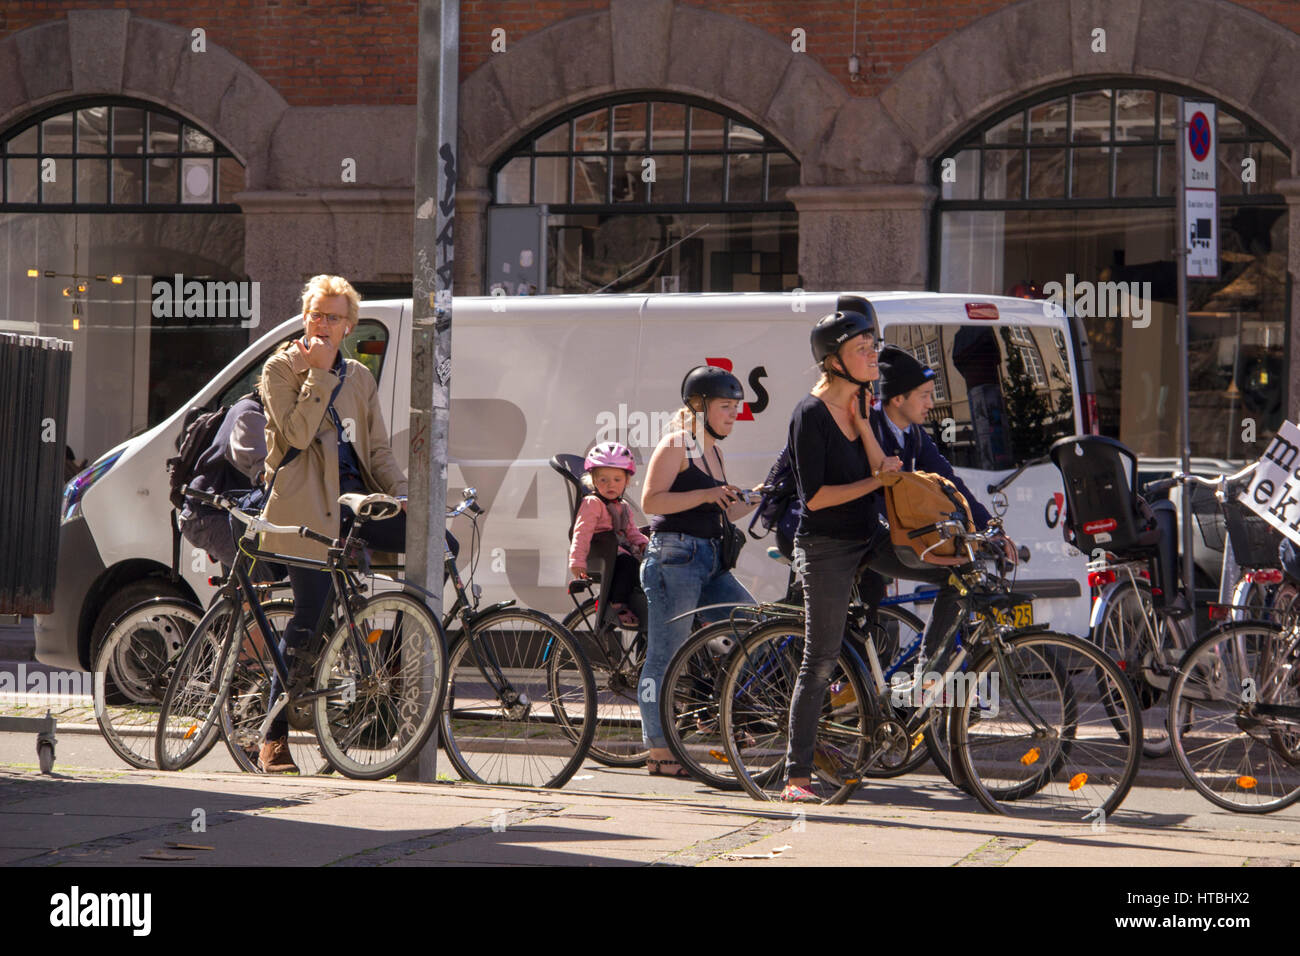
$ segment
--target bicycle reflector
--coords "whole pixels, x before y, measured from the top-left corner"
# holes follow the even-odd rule
[[[1236,781],[1237,784],[1241,789],[1248,790],[1254,789],[1257,785],[1257,779],[1251,776],[1243,776],[1238,777]]]
[[[1116,578],[1116,571],[1107,569],[1109,570],[1096,571],[1088,573],[1088,583],[1090,588],[1099,588],[1115,582]]]
[[[715,749],[710,749],[709,752],[710,756],[721,763],[729,763],[727,756],[722,751]]]
[[[374,629],[368,633],[366,640],[368,644],[374,644],[378,642],[383,632],[382,629]]]
[[[1244,575],[1246,581],[1256,584],[1277,584],[1282,582],[1283,578],[1283,572],[1279,569],[1268,569],[1262,570],[1247,571]]]
[[[1020,758],[1020,762],[1026,766],[1031,765],[1039,760],[1040,754],[1039,748],[1032,748]]]
[[[1228,606],[1223,604],[1211,603],[1208,607],[1207,613],[1209,620],[1213,621],[1222,620],[1227,620],[1230,615],[1230,610]]]
[[[1081,772],[1072,777],[1068,785],[1069,791],[1078,791],[1087,782],[1088,774]]]

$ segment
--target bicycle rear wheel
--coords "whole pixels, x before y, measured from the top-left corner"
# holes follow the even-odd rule
[[[803,657],[804,632],[802,621],[775,621],[755,628],[743,641],[740,652],[732,654],[721,689],[721,722],[727,760],[745,791],[757,800],[778,800],[786,782],[788,738],[792,694]],[[813,768],[808,788],[825,804],[843,803],[860,785],[861,769],[872,750],[865,735],[872,724],[868,694],[851,651],[841,650],[822,700],[814,745]]]
[[[220,711],[230,687],[238,656],[235,650],[240,625],[237,601],[223,592],[216,599],[199,622],[179,658],[167,685],[159,712],[155,743],[155,758],[159,769],[173,771],[184,769],[201,759],[216,743],[220,730]]]
[[[131,766],[140,769],[157,769],[155,740],[160,707],[170,672],[202,616],[202,608],[192,602],[169,598],[155,598],[136,605],[123,613],[108,628],[95,656],[93,697],[96,720],[103,736],[115,753]]]
[[[369,596],[354,613],[355,634],[344,620],[336,627],[319,658],[313,682],[312,713],[317,739],[326,760],[339,772],[354,779],[377,780],[394,774],[416,756],[431,735],[446,686],[447,660],[441,627],[423,602],[403,592],[391,591]]]
[[[1111,815],[1120,805],[1133,783],[1141,756],[1141,714],[1130,682],[1109,657],[1089,643],[1073,636],[1043,631],[1000,636],[1000,653],[988,646],[973,660],[948,727],[954,760],[976,799],[991,812],[1082,823]]]
[[[522,608],[505,608],[479,617],[455,642],[449,654],[447,703],[442,716],[442,746],[462,778],[478,783],[546,788],[562,787],[579,768],[588,751],[596,729],[596,692],[591,670],[572,635],[555,620],[539,612]]]
[[[592,670],[597,699],[596,727],[589,754],[592,759],[609,766],[640,766],[645,763],[649,752],[643,743],[640,709],[637,697],[639,679],[645,658],[645,634],[636,628],[628,628],[615,621],[595,635],[591,630],[597,622],[596,599],[590,598],[568,615],[561,625],[578,640]]]
[[[1195,644],[1186,655],[1170,689],[1170,718],[1178,723],[1171,731],[1175,759],[1187,780],[1213,804],[1235,812],[1267,814],[1300,801],[1300,632],[1293,621],[1285,627],[1263,622],[1247,621],[1220,625]]]
[[[726,668],[744,637],[755,624],[751,618],[734,623],[728,620],[712,623],[695,631],[672,658],[665,673],[663,692],[659,700],[661,724],[666,742],[675,760],[703,784],[720,790],[735,791],[742,788],[728,761],[722,736],[720,718],[720,694]]]
[[[1173,618],[1154,612],[1149,585],[1143,582],[1138,585],[1127,583],[1115,592],[1106,611],[1092,631],[1092,642],[1113,659],[1132,684],[1142,714],[1143,730],[1143,756],[1150,758],[1163,757],[1171,751],[1167,728],[1168,691],[1152,682],[1151,676],[1167,672],[1170,676],[1186,648],[1181,628]],[[1153,632],[1159,639],[1159,648],[1153,638]]]

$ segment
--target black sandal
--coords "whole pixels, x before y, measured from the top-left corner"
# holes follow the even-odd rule
[[[691,774],[681,763],[673,759],[667,759],[659,760],[647,758],[648,775],[682,779],[690,778]],[[663,765],[671,765],[676,766],[678,772],[672,773],[663,771]]]

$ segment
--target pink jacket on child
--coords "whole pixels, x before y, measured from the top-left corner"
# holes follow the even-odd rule
[[[596,494],[586,495],[579,506],[574,525],[569,558],[569,567],[585,569],[593,535],[601,532],[616,531],[610,512],[611,508],[620,513],[622,529],[619,533],[620,550],[640,559],[644,554],[650,540],[637,528],[630,506],[621,500],[608,504]]]

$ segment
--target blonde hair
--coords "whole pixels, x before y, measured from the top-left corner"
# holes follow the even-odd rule
[[[668,434],[678,431],[686,431],[694,435],[696,418],[702,414],[701,410],[697,410],[690,404],[683,404],[674,414],[670,420],[666,430]]]
[[[349,327],[354,328],[358,322],[360,296],[348,280],[340,276],[321,274],[310,278],[302,289],[302,313],[305,317],[312,300],[317,296],[345,296],[348,302],[348,313],[347,318]]]

